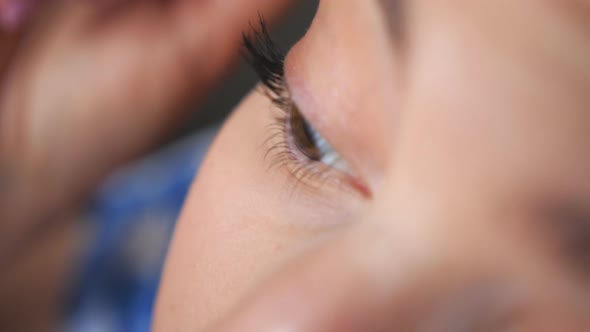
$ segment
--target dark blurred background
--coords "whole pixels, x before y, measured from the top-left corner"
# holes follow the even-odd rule
[[[221,83],[218,89],[208,97],[204,104],[195,113],[189,124],[181,131],[182,136],[188,134],[199,128],[204,128],[219,122],[225,118],[225,117],[257,82],[258,78],[249,66],[242,59],[238,64],[236,71],[229,77]],[[286,50],[302,37],[312,20],[318,5],[318,0],[306,0],[299,3],[285,18],[279,25],[272,27],[272,35],[276,42]],[[253,22],[255,27],[257,22]]]

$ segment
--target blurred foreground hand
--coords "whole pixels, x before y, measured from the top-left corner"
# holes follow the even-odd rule
[[[0,266],[21,247],[27,246],[27,237],[80,201],[105,174],[121,163],[149,150],[185,119],[190,106],[200,100],[229,67],[239,52],[241,34],[256,17],[259,11],[272,20],[293,1],[261,0],[203,0],[161,1],[65,0],[38,2],[31,0],[0,0],[0,75],[2,84],[0,94]]]

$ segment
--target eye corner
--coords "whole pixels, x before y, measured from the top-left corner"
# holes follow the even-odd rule
[[[569,202],[550,205],[545,209],[546,213],[545,220],[549,220],[548,232],[550,232],[554,248],[562,261],[566,261],[568,265],[572,266],[578,272],[590,277],[590,208],[587,204],[573,203]]]

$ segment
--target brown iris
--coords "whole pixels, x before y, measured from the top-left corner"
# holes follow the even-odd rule
[[[313,129],[309,123],[301,114],[296,106],[292,104],[288,120],[289,122],[288,128],[291,132],[291,136],[294,143],[301,153],[302,153],[308,158],[313,161],[321,161],[323,155],[321,148],[318,144],[317,135],[315,129]]]

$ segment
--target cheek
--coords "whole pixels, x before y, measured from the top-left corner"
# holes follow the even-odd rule
[[[286,181],[280,172],[270,171],[264,160],[266,149],[263,144],[268,135],[268,127],[273,121],[268,100],[255,92],[238,109],[225,126],[212,148],[188,197],[177,227],[167,263],[157,305],[154,331],[168,331],[204,328],[227,313],[248,292],[285,260],[299,252],[316,237],[317,232],[305,227],[298,227],[296,221],[305,219],[309,212],[305,207],[289,205],[290,195],[284,193]]]

